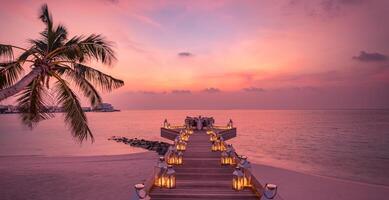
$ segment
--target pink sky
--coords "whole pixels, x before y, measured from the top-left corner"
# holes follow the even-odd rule
[[[389,108],[389,28],[387,20],[389,16],[389,1],[383,0],[293,0],[191,1],[126,1],[122,0],[50,1],[0,1],[0,27],[0,43],[9,43],[25,46],[28,38],[36,38],[43,27],[37,16],[41,4],[47,2],[54,17],[54,22],[66,25],[71,36],[80,34],[101,33],[116,44],[115,48],[118,54],[118,62],[111,68],[97,66],[101,70],[124,80],[126,86],[109,94],[104,94],[105,100],[120,108],[147,109],[156,108],[182,109],[262,108]]]

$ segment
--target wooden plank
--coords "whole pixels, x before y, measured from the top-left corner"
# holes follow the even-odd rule
[[[222,166],[220,163],[220,152],[211,152],[211,143],[209,140],[209,136],[203,131],[195,131],[189,138],[188,144],[183,156],[183,164],[179,166],[174,166],[176,173],[176,188],[172,189],[158,188],[155,187],[151,189],[150,195],[153,200],[180,199],[186,200],[201,199],[212,199],[216,200],[221,199],[259,199],[256,193],[250,189],[246,189],[242,191],[236,191],[232,189],[232,180],[233,166]],[[230,136],[234,135],[233,131],[229,132]]]

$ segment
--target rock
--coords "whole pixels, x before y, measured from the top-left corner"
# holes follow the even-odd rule
[[[120,142],[129,145],[133,147],[137,147],[146,149],[151,151],[155,151],[160,155],[164,155],[167,151],[170,145],[171,144],[163,142],[157,141],[151,141],[143,139],[133,138],[134,139],[129,139],[125,137],[121,137],[113,136],[110,138],[108,138],[108,140],[112,140],[117,142],[119,143]]]

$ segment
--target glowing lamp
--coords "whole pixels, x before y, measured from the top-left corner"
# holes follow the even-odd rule
[[[220,138],[220,144],[219,151],[225,151],[226,149],[226,145],[225,147],[226,142],[225,144],[224,140],[222,136],[218,137]]]
[[[221,164],[224,165],[233,165],[234,163],[234,159],[233,155],[227,152],[228,151],[223,151],[221,154]]]
[[[167,168],[167,164],[164,157],[160,157],[158,161],[156,166],[154,168],[154,185],[158,187],[163,187],[164,183],[163,174],[166,172]]]
[[[219,151],[221,146],[221,141],[219,140],[215,140],[217,141],[213,141],[211,148],[212,151]]]
[[[176,149],[179,151],[185,151],[186,149],[186,142],[181,140],[179,140],[176,144]]]
[[[176,175],[175,171],[170,164],[167,169],[167,171],[164,176],[164,185],[165,187],[170,189],[171,188],[175,188],[176,186]]]
[[[189,139],[189,134],[185,132],[184,131],[181,135],[180,133],[180,140],[187,142]]]
[[[170,155],[169,154],[168,163],[170,165],[181,165],[183,162],[183,153],[180,151],[172,151]]]
[[[176,150],[180,151],[184,151],[186,148],[186,144],[188,144],[184,141],[180,139],[182,138],[179,136],[177,136],[174,141],[174,146]]]
[[[219,139],[218,139],[212,142],[212,145],[211,150],[214,151],[222,151],[226,150],[226,147],[225,146],[222,138],[221,138]]]
[[[211,133],[213,134],[210,134],[210,141],[212,142],[217,140],[218,138],[216,134],[215,133]]]
[[[247,156],[242,155],[240,158],[240,162],[239,162],[238,166],[243,169],[244,175],[244,187],[251,187],[251,176],[248,172],[251,168],[251,163],[247,160]]]
[[[244,186],[244,175],[241,170],[240,167],[236,167],[233,173],[232,186],[234,190],[238,191],[243,190]]]
[[[223,151],[221,154],[221,165],[229,165],[228,155],[227,152]]]

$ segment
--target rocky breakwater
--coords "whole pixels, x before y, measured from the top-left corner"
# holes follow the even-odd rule
[[[145,149],[152,151],[156,151],[159,155],[164,155],[167,151],[170,145],[171,144],[163,142],[157,141],[153,141],[135,138],[131,139],[124,137],[113,136],[107,140],[111,140],[129,145],[133,147],[137,147]]]

